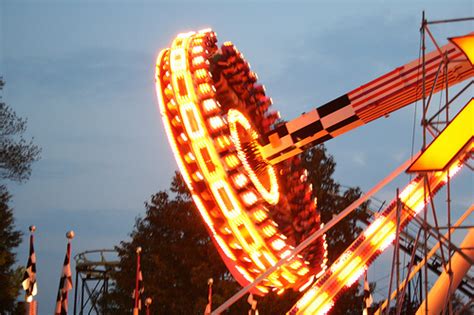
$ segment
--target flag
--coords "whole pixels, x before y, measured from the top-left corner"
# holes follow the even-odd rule
[[[29,303],[33,301],[33,297],[37,294],[36,269],[36,258],[34,248],[34,238],[33,233],[36,227],[32,226],[30,228],[31,233],[30,238],[30,243],[29,256],[25,272],[24,273],[22,282],[22,286],[25,291],[25,300]]]
[[[364,299],[363,297],[364,304],[363,315],[368,315],[369,313],[368,311],[371,306],[373,302],[373,299],[370,290],[370,288],[367,276],[367,271],[365,271],[364,276]]]
[[[208,303],[206,306],[204,313],[204,315],[208,315],[211,314],[212,308],[212,290],[213,280],[214,279],[210,278],[208,280]]]
[[[253,297],[253,294],[250,293],[248,297],[247,301],[250,305],[251,307],[248,313],[248,315],[259,315],[259,313],[257,307],[257,299],[256,301]]]
[[[71,246],[70,239],[68,236],[69,240],[67,246],[67,250],[66,255],[64,261],[63,268],[60,280],[58,291],[56,304],[55,315],[67,315],[68,309],[68,291],[72,289],[73,285],[72,280],[71,267],[70,269]]]
[[[136,285],[134,291],[133,289],[134,306],[133,310],[133,314],[138,314],[138,311],[141,310],[142,306],[141,302],[144,291],[143,277],[142,275],[140,259],[141,247],[138,247],[136,251],[137,255],[136,281]]]

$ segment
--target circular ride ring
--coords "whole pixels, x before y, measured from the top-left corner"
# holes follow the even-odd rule
[[[287,258],[290,262],[274,272],[253,291],[258,294],[265,294],[271,289],[280,293],[289,288],[302,290],[325,272],[327,257],[325,237],[321,238],[300,255],[289,257],[294,246],[321,226],[319,214],[316,210],[316,201],[312,196],[312,188],[306,178],[307,173],[298,157],[285,161],[277,166],[272,166],[264,161],[260,153],[262,137],[272,128],[279,117],[277,113],[268,111],[272,101],[265,95],[264,87],[257,84],[257,76],[252,71],[240,52],[228,41],[218,48],[216,34],[210,30],[179,34],[169,49],[162,50],[157,59],[156,80],[156,90],[165,129],[179,168],[211,237],[226,265],[237,281],[244,287],[281,259]]]

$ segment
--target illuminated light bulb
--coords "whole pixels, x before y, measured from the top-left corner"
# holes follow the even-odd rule
[[[368,227],[364,233],[364,237],[370,240],[371,245],[378,249],[380,251],[382,251],[392,243],[395,237],[395,224],[389,219],[381,215]]]
[[[352,257],[346,261],[346,262],[339,271],[337,275],[337,279],[347,287],[351,286],[362,274],[364,271],[365,265],[359,266],[362,262],[362,258],[359,256],[355,256],[357,257]]]
[[[257,289],[264,294],[268,293],[269,291],[266,287],[260,286],[256,286]]]
[[[300,292],[302,292],[306,290],[313,282],[315,278],[315,276],[313,275],[311,276],[310,276],[308,280],[297,290]]]
[[[295,270],[299,269],[302,265],[302,263],[298,260],[296,260],[290,264],[289,267]]]
[[[200,173],[202,172],[196,171],[197,172],[193,173],[193,176],[192,176],[194,180],[199,181],[205,180],[204,179],[204,178],[202,174]]]
[[[386,218],[385,216],[381,215],[369,225],[369,226],[364,232],[365,239],[366,238],[368,238],[376,232],[379,228],[383,222]]]
[[[231,142],[228,136],[224,135],[223,136],[219,136],[216,140],[216,142],[220,151],[223,151],[229,148],[231,144]]]
[[[272,266],[274,266],[275,265],[277,261],[274,259],[272,255],[271,255],[266,251],[262,251],[263,255],[270,264]],[[283,286],[280,282],[280,285],[278,286]]]
[[[234,261],[236,261],[236,259],[234,255],[230,249],[221,237],[217,235],[214,235],[215,239],[219,246],[227,257]]]
[[[237,249],[241,249],[243,248],[239,245],[241,244],[236,243],[232,243],[231,246],[232,248]]]
[[[250,253],[250,256],[252,260],[255,264],[260,270],[265,271],[266,269],[265,265],[261,262],[260,258],[261,254],[259,252],[253,251],[255,252]]]
[[[185,157],[185,161],[188,163],[196,162],[194,161],[196,160],[195,157],[192,152],[187,153],[184,157]]]
[[[292,251],[291,250],[287,250],[283,252],[280,256],[282,259],[286,259],[287,258],[291,255]]]
[[[225,126],[224,122],[220,116],[214,116],[210,118],[209,117],[208,121],[211,128],[211,129],[216,130],[218,130],[224,127]]]
[[[298,275],[302,276],[306,275],[309,271],[310,270],[306,267],[304,267],[299,270],[297,272]]]
[[[259,209],[253,212],[254,219],[255,218],[258,224],[262,222],[266,219],[268,218],[268,217],[267,213],[263,210],[261,209]]]
[[[251,206],[257,202],[258,200],[257,196],[252,192],[247,192],[242,195],[242,198],[244,202],[247,206]]]
[[[283,287],[282,289],[278,290],[276,294],[279,295],[283,294],[285,290]]]
[[[198,56],[192,59],[192,63],[193,67],[197,67],[196,68],[204,64],[205,62],[205,61],[204,57],[200,56]]]
[[[181,133],[178,139],[178,141],[182,143],[182,144],[187,142],[188,140],[188,139],[185,133]]]
[[[198,46],[194,46],[192,49],[192,53],[195,55],[198,55],[202,53],[204,50],[205,49],[201,46],[197,45]]]
[[[413,182],[411,183],[403,189],[403,191],[399,194],[399,198],[403,201],[407,199],[410,194],[412,194],[413,190],[417,187],[417,182]]]
[[[239,174],[233,176],[232,179],[235,186],[240,189],[247,185],[248,181],[248,177],[243,174],[239,173]]]
[[[226,234],[231,234],[232,232],[227,226],[226,228],[225,226],[224,231],[228,233]]]
[[[194,74],[197,79],[201,81],[207,79],[209,76],[209,74],[207,70],[205,69],[199,69],[195,71]]]
[[[227,155],[224,159],[227,166],[232,169],[236,167],[240,164],[240,160],[238,158],[235,154],[230,154],[232,155]]]
[[[286,246],[286,244],[283,240],[279,239],[274,240],[271,244],[272,248],[276,250],[277,251],[279,251]]]
[[[319,287],[315,286],[315,287],[310,288],[297,303],[296,306],[299,309],[297,310],[302,310],[306,308],[315,298],[317,295],[321,294]]]
[[[177,109],[177,105],[175,101],[173,100],[175,99],[170,99],[169,103],[168,101],[167,104],[167,108],[171,111],[173,111]]]
[[[207,96],[210,92],[211,94],[212,89],[211,85],[207,83],[203,83],[198,85],[198,92],[203,96]]]
[[[251,262],[251,259],[248,257],[246,256],[241,259],[247,262]]]
[[[241,268],[243,267],[237,265],[236,268],[242,275],[247,281],[252,282],[254,281],[254,278],[245,270],[247,269]]]
[[[216,112],[219,108],[218,104],[212,99],[207,99],[203,101],[203,108],[206,113],[209,114]]]
[[[262,229],[262,230],[264,234],[268,237],[270,237],[274,235],[275,235],[276,231],[275,227],[272,225],[268,225],[266,226]]]
[[[281,276],[287,280],[290,284],[294,284],[296,282],[297,278],[296,276],[295,276],[291,273],[286,270],[283,270],[281,274]]]
[[[304,311],[303,314],[306,315],[324,315],[328,313],[330,309],[334,306],[334,302],[333,300],[329,298],[329,294],[326,292],[320,292],[317,296]]]
[[[171,123],[174,127],[178,127],[181,126],[181,121],[180,117],[176,115],[176,116],[173,117],[171,121]]]
[[[336,273],[337,271],[343,267],[344,262],[348,260],[349,257],[351,257],[352,253],[351,251],[347,251],[341,255],[333,264],[330,269],[332,273]]]

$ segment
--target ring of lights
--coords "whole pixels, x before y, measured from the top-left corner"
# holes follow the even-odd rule
[[[219,50],[215,34],[208,29],[197,33],[180,34],[173,42],[170,48],[162,51],[157,59],[156,86],[160,109],[165,129],[181,173],[191,193],[192,197],[221,256],[229,269],[239,283],[245,286],[282,258],[288,258],[295,243],[311,232],[320,227],[315,203],[311,196],[311,186],[306,183],[306,174],[298,159],[286,161],[277,169],[261,161],[257,168],[252,163],[258,156],[260,134],[269,131],[277,117],[267,110],[271,103],[260,86],[256,85],[256,76],[232,44],[226,42]],[[257,287],[255,293],[265,294],[270,288],[282,293],[285,288],[303,289],[326,270],[326,244],[323,238],[304,254],[293,257],[289,263],[273,273]],[[277,224],[278,210],[298,221],[286,228]],[[286,232],[301,225],[298,220],[306,220],[306,228],[299,238]],[[288,173],[288,178],[279,182],[278,177]],[[246,150],[243,142],[250,143],[251,150]]]

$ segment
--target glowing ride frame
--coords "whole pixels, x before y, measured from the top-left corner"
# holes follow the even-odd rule
[[[219,113],[219,106],[213,97],[216,91],[209,77],[209,61],[201,54],[207,49],[199,45],[209,37],[216,36],[206,29],[198,33],[179,34],[170,50],[163,51],[157,59],[157,92],[164,124],[178,164],[195,202],[219,251],[230,271],[243,286],[255,280],[259,274],[272,270],[262,284],[256,287],[261,294],[267,292],[269,287],[278,288],[280,293],[286,287],[305,289],[313,280],[307,269],[304,273],[288,271],[288,266],[299,267],[309,264],[300,256],[290,257],[292,247],[286,244],[284,235],[278,233],[275,223],[268,219],[268,211],[261,207],[256,211],[245,212],[246,208],[258,202],[258,195],[271,204],[276,201],[271,196],[276,185],[271,183],[269,192],[254,173],[252,179],[252,167],[245,164],[245,159],[235,127],[238,123],[256,140],[258,135],[242,112],[229,110],[228,117],[231,136],[212,137],[213,130],[225,130],[227,123]],[[309,289],[288,314],[324,314],[333,306],[335,297],[340,290],[351,285],[363,272],[375,257],[394,241],[395,234],[394,207],[393,202],[333,265],[330,270]],[[393,107],[397,98],[406,91],[395,84],[392,95],[380,81],[396,75],[392,72],[352,92],[347,97],[327,104],[316,110],[315,114],[293,120],[286,124],[287,132],[297,120],[304,122],[304,127],[315,125],[315,120],[321,118],[323,111],[336,112],[331,119],[349,122],[333,132],[336,136],[406,105],[420,97],[413,93],[399,105]],[[421,177],[417,177],[399,195],[405,207],[402,215],[401,227],[405,224],[429,202]],[[324,133],[319,132],[302,139],[292,137],[292,142],[286,142],[282,139],[269,136],[270,144],[266,146],[274,153],[279,151],[283,153],[273,160],[278,162],[297,152],[299,147],[324,138]],[[387,104],[374,109],[372,104],[357,103],[360,115],[350,108],[358,94],[364,95],[364,89],[371,89],[371,84],[378,84],[388,98]],[[451,164],[450,170],[429,173],[429,190],[434,194],[462,165],[463,160],[458,160]],[[450,72],[449,85],[455,84],[473,75],[472,67],[462,63]],[[209,194],[195,188],[203,181],[209,183],[211,193],[228,222],[218,222],[221,217],[209,205]],[[434,55],[430,72],[433,91],[441,87],[436,81],[436,61],[442,60]],[[443,47],[453,59],[462,54],[451,44]],[[215,148],[232,147],[233,143],[234,149],[232,154],[223,157]],[[226,175],[226,171],[240,168],[244,170],[236,175]],[[252,187],[243,193],[235,193],[235,188],[250,187]],[[238,257],[233,253],[236,249],[244,251],[247,255]],[[324,260],[316,277],[320,277],[326,268]],[[271,222],[262,228],[251,223],[261,223],[267,220]],[[292,153],[276,148],[283,145],[291,148]],[[272,250],[287,249],[282,255],[276,255]],[[347,115],[355,115],[363,121],[354,121],[353,116],[346,119]],[[285,258],[293,261],[279,265],[280,260]],[[213,117],[203,117],[206,111],[213,112]],[[230,242],[223,239],[230,235],[235,238]],[[267,238],[274,235],[278,237],[269,243]],[[197,170],[191,167],[192,162],[199,164]],[[412,61],[410,70],[405,73],[413,72],[415,68]],[[330,132],[333,126],[326,127],[323,120],[323,127]],[[240,226],[244,227],[248,234],[244,236]],[[272,167],[266,168],[270,179]],[[249,243],[245,236],[249,235],[253,241]],[[238,264],[244,261],[254,266]],[[468,152],[473,151],[471,142]],[[265,153],[265,148],[257,148]],[[186,63],[188,52],[190,60]],[[377,100],[381,95],[375,94]],[[406,83],[401,79],[402,86]]]
[[[266,188],[246,161],[237,136],[236,126],[240,125],[256,140],[257,134],[244,114],[237,110],[229,110],[227,115],[231,136],[226,131],[228,125],[215,98],[215,91],[209,69],[209,61],[204,57],[212,47],[206,45],[216,35],[209,30],[204,30],[197,33],[192,32],[181,34],[173,41],[170,49],[163,50],[157,58],[156,87],[163,123],[177,163],[194,201],[219,252],[230,271],[242,286],[249,284],[260,274],[290,254],[293,247],[287,243],[287,237],[278,231],[278,225],[269,217],[267,205],[260,201],[261,197],[270,205],[277,204],[279,197],[279,193],[275,170],[268,164],[266,168],[270,188]],[[257,287],[254,293],[264,294],[268,292],[268,288],[276,288],[280,294],[286,288],[302,289],[314,281],[314,275],[310,273],[309,262],[299,255],[292,258],[291,263],[270,275],[263,284]],[[326,244],[323,240],[324,251],[322,261],[317,269],[320,276],[326,268]]]

